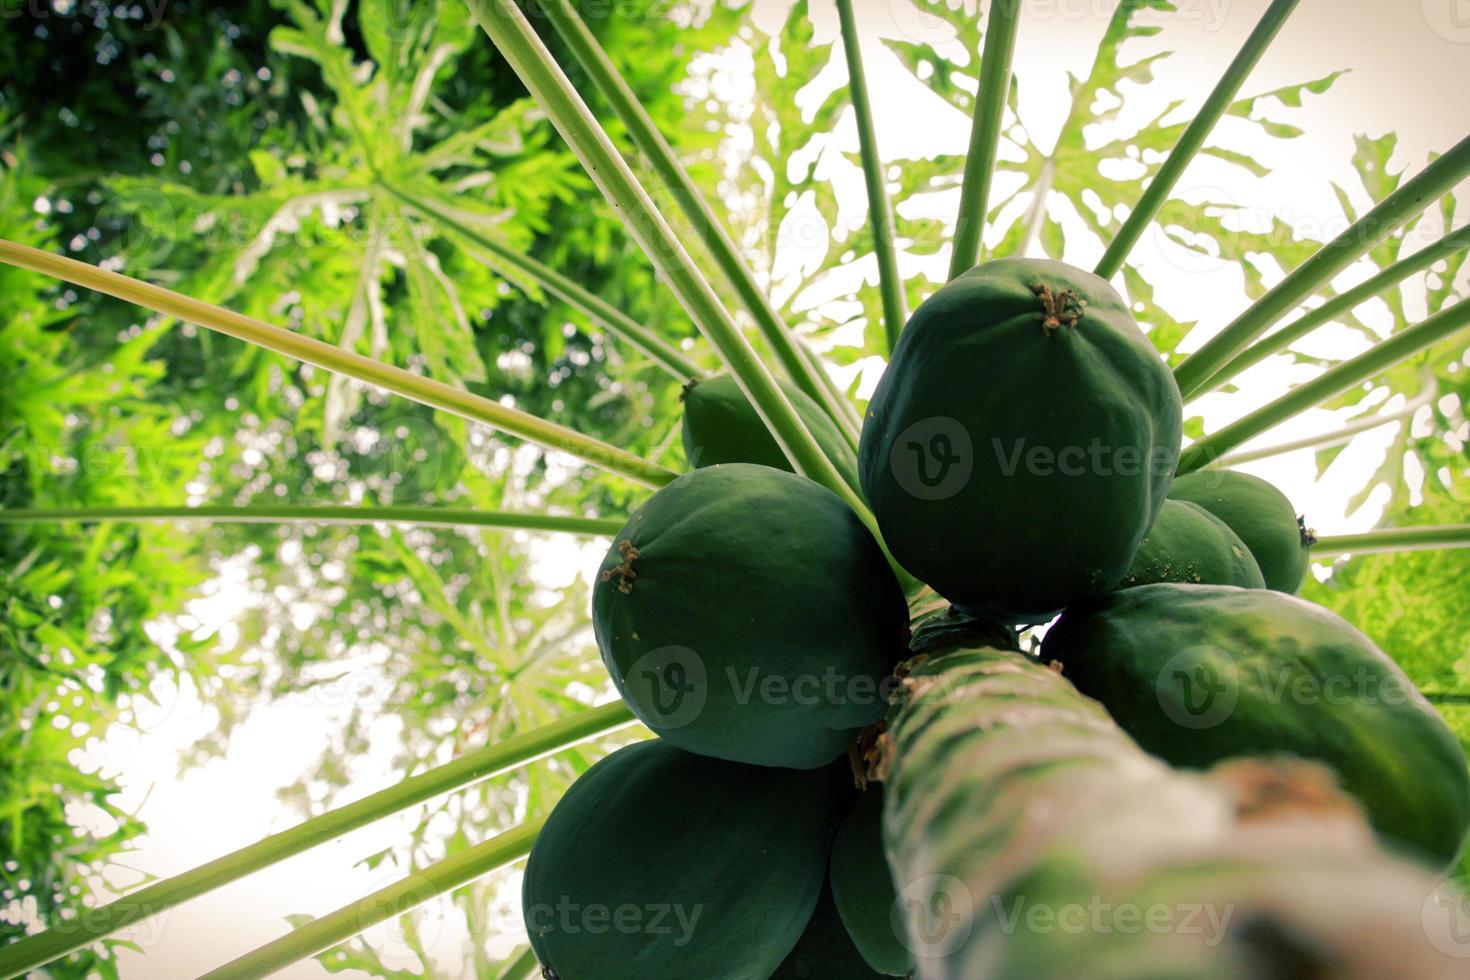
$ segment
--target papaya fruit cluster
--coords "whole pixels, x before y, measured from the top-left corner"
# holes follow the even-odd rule
[[[821,406],[783,382],[786,398],[842,479],[862,492],[896,564],[965,614],[1011,632],[1048,623],[1038,654],[1104,707],[1143,748],[1180,767],[1208,767],[1231,757],[1293,755],[1327,764],[1386,843],[1414,859],[1444,867],[1459,854],[1470,819],[1470,774],[1455,738],[1397,665],[1345,621],[1294,596],[1308,569],[1311,535],[1284,494],[1260,478],[1225,469],[1175,476],[1182,440],[1182,402],[1172,376],[1114,290],[1098,277],[1055,261],[1008,259],[986,262],[945,285],[913,313],[868,407],[857,451]],[[530,856],[522,890],[527,930],[545,976],[559,980],[850,978],[910,975],[916,962],[884,848],[882,785],[865,783],[858,760],[888,710],[897,667],[908,652],[909,600],[885,551],[842,497],[797,474],[734,378],[693,381],[684,392],[683,447],[691,469],[653,495],[616,535],[593,588],[593,631],[618,693],[658,738],[619,749],[584,773],[552,812]]]
[[[870,927],[873,882],[891,881],[879,841],[877,816],[856,788],[847,750],[888,710],[891,675],[906,650],[908,615],[905,593],[872,534],[837,494],[782,468],[732,460],[731,446],[763,459],[760,422],[745,420],[716,378],[689,392],[687,421],[737,418],[744,429],[707,454],[694,442],[689,457],[707,462],[664,487],[635,512],[614,540],[594,588],[592,626],[619,694],[659,739],[619,749],[584,773],[553,811],[530,856],[522,891],[528,934],[546,976],[561,978],[859,978],[907,974],[909,961],[886,918]],[[715,387],[718,412],[698,392]],[[892,885],[876,906],[892,905]]]

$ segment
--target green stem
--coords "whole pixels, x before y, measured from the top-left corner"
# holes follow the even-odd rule
[[[693,230],[754,319],[758,329],[794,383],[828,411],[850,437],[857,433],[857,417],[852,407],[820,369],[814,371],[799,349],[800,343],[770,303],[721,221],[711,210],[641,102],[581,18],[572,0],[540,0],[540,5],[586,75],[592,80],[624,125],[637,148],[648,161],[660,183],[693,225]],[[641,212],[621,208],[626,219],[638,220]],[[597,126],[590,114],[579,125]],[[486,6],[489,0],[476,0],[471,9]],[[658,257],[649,252],[657,265]]]
[[[876,535],[876,521],[857,493],[847,484],[808,431],[746,337],[740,331],[648,195],[516,5],[508,0],[466,0],[470,11],[553,123],[683,306],[693,322],[710,341],[797,471],[841,496]]]
[[[1470,300],[1463,300],[1386,339],[1361,355],[1334,366],[1315,378],[1296,387],[1283,396],[1187,447],[1181,455],[1178,472],[1185,473],[1216,463],[1227,453],[1255,436],[1301,412],[1376,376],[1383,371],[1470,325]]]
[[[1094,271],[1102,278],[1111,279],[1121,268],[1140,236],[1162,207],[1182,174],[1237,95],[1245,79],[1255,67],[1297,5],[1298,0],[1274,0],[1194,118],[1187,127],[1168,158],[1149,184],[1137,205],[1109,245]]]
[[[948,277],[953,279],[974,266],[980,257],[983,233],[986,222],[990,187],[995,168],[997,149],[1011,82],[1011,68],[1021,4],[1019,0],[992,0],[987,21],[969,144]]]
[[[615,701],[466,754],[449,763],[414,776],[176,876],[149,885],[111,903],[0,948],[0,980],[9,980],[144,920],[302,852],[439,795],[480,782],[633,723],[633,716],[622,701]]]
[[[217,523],[273,524],[282,523],[340,524],[354,525],[390,523],[443,528],[473,527],[558,532],[594,536],[613,536],[622,528],[624,520],[433,507],[390,506],[272,505],[206,506],[163,506],[0,509],[0,524],[27,524],[56,522],[97,523],[109,521],[137,522],[187,520],[202,520]]]
[[[513,829],[417,871],[402,880],[325,915],[313,919],[289,933],[206,974],[200,980],[256,980],[322,952],[372,927],[517,861],[528,854],[544,821],[537,821]]]
[[[1304,449],[1334,446],[1347,443],[1359,434],[1410,418],[1422,407],[1430,401],[1434,392],[1432,387],[1426,394],[1416,398],[1402,409],[1386,415],[1370,415],[1334,430],[1264,447],[1260,449],[1233,453],[1220,459],[1216,465],[1227,468]]]
[[[1319,537],[1311,548],[1314,557],[1348,554],[1374,554],[1405,551],[1448,549],[1470,547],[1470,524],[1445,525],[1379,529],[1363,533]]]
[[[836,0],[844,51],[848,70],[850,95],[858,132],[860,156],[865,179],[875,256],[877,260],[888,350],[891,352],[908,317],[904,295],[904,284],[898,273],[893,214],[887,193],[881,158],[878,149],[860,43],[860,38],[851,0]]]
[[[1174,373],[1185,398],[1196,394],[1212,376],[1280,319],[1395,230],[1422,212],[1431,203],[1451,190],[1470,173],[1470,138],[1466,138],[1396,189],[1359,220],[1301,264],[1234,321],[1177,366]]]
[[[1411,276],[1430,267],[1436,262],[1470,246],[1470,224],[1448,234],[1436,242],[1385,268],[1377,274],[1306,312],[1301,317],[1249,347],[1231,360],[1197,389],[1195,397],[1217,389],[1267,357],[1286,348],[1320,326],[1336,319],[1362,303],[1399,284]]]
[[[304,336],[158,286],[0,238],[0,261],[82,286],[257,345],[295,359],[373,385],[431,407],[486,424],[549,449],[565,452],[640,484],[655,488],[672,481],[678,475],[624,450],[495,401],[315,339]]]
[[[490,253],[495,263],[530,280],[609,332],[629,342],[675,378],[682,381],[704,377],[704,371],[674,345],[569,278],[528,256],[506,246],[454,216],[444,207],[412,196],[393,186],[380,181],[379,186],[406,204]]]

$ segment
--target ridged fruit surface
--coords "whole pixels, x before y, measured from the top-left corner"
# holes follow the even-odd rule
[[[593,625],[603,658],[623,698],[649,728],[688,751],[751,764],[811,768],[827,764],[843,754],[862,729],[886,713],[886,680],[905,650],[908,616],[903,592],[871,534],[841,498],[801,476],[754,464],[729,464],[691,471],[661,489],[632,515],[614,540],[593,590]]]
[[[620,748],[583,774],[556,805],[530,853],[523,881],[523,911],[532,947],[547,976],[565,980],[647,980],[666,977],[711,980],[768,980],[806,929],[824,886],[830,843],[845,808],[851,805],[851,775],[845,764],[814,772],[750,766],[692,755],[658,739]]]
[[[1265,588],[1265,583],[1260,568],[1248,547],[1224,522],[1199,506],[1185,501],[1167,499],[1153,526],[1145,537],[1119,587],[1123,588],[1156,583],[1209,584],[1232,585],[1245,588]]]
[[[788,471],[793,471],[781,448],[732,376],[721,374],[692,382],[686,386],[683,397],[684,409],[681,433],[685,457],[691,467],[698,468],[727,463],[754,463]],[[855,449],[826,412],[807,394],[784,379],[778,379],[778,384],[813,437],[850,486],[857,486]]]
[[[883,975],[906,976],[914,969],[913,957],[894,924],[900,920],[893,915],[897,895],[892,875],[884,852],[882,831],[883,799],[881,784],[874,784],[860,796],[858,804],[843,822],[834,845],[830,873],[834,902],[852,941],[870,967]]]
[[[1176,478],[1170,489],[1170,498],[1193,503],[1212,513],[1230,527],[1250,549],[1260,568],[1267,588],[1293,594],[1300,588],[1309,566],[1311,537],[1288,498],[1269,482],[1249,474],[1228,470],[1203,470]]]
[[[1356,797],[1379,834],[1436,866],[1448,865],[1459,853],[1470,821],[1470,776],[1459,744],[1443,720],[1393,660],[1347,622],[1322,607],[1274,590],[1162,584],[1126,589],[1069,609],[1045,636],[1041,652],[1083,693],[1098,700],[1142,747],[1175,765],[1204,768],[1235,757],[1289,755],[1322,762],[1335,770],[1344,789]]]
[[[873,970],[864,960],[847,931],[834,905],[830,887],[825,887],[811,918],[795,947],[772,976],[770,980],[882,980],[884,975]]]
[[[1042,622],[1076,599],[1107,592],[1119,582],[1166,497],[1180,449],[1182,404],[1174,378],[1112,287],[1093,274],[1047,259],[1001,259],[984,263],[946,284],[918,308],[904,330],[866,413],[859,452],[860,483],[891,551],[905,569],[966,611],[1009,624]]]

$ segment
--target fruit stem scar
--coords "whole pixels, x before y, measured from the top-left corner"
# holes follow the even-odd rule
[[[1040,283],[1032,283],[1030,289],[1040,300],[1043,312],[1036,316],[1041,322],[1044,333],[1049,336],[1064,326],[1075,328],[1084,314],[1087,302],[1071,290],[1053,291],[1050,286]]]
[[[1304,515],[1298,515],[1297,520],[1300,538],[1303,546],[1309,547],[1317,542],[1318,538],[1313,529],[1309,529],[1306,524]]]
[[[629,594],[633,591],[633,581],[638,576],[633,564],[640,555],[639,551],[630,541],[625,539],[618,544],[619,552],[623,559],[622,563],[612,568],[604,569],[601,574],[601,580],[605,582],[612,581],[616,576],[619,580],[617,588],[620,593]]]
[[[867,767],[862,757],[862,753],[857,742],[848,747],[847,757],[852,774],[855,787],[862,792],[867,789],[868,781]]]
[[[893,740],[887,734],[887,722],[881,719],[863,730],[848,750],[848,758],[853,774],[855,787],[861,791],[866,791],[871,783],[882,782],[886,779]]]

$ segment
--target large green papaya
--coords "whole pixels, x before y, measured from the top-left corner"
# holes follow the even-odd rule
[[[732,376],[723,374],[692,381],[684,387],[682,439],[686,460],[695,468],[727,463],[754,463],[788,471],[793,469],[777,442]],[[778,384],[815,440],[849,485],[857,487],[855,449],[827,413],[807,394],[785,379],[778,379]]]
[[[1357,798],[1380,835],[1441,866],[1458,854],[1470,822],[1470,773],[1456,738],[1399,667],[1365,636],[1328,610],[1280,592],[1219,586],[1159,584],[1127,589],[1070,607],[1043,638],[1042,658],[1057,665],[1079,690],[1103,703],[1121,726],[1145,749],[1176,765],[1204,768],[1231,757],[1288,754],[1322,762],[1334,768],[1344,788]]]
[[[1270,483],[1252,475],[1232,470],[1203,470],[1178,477],[1170,487],[1169,497],[1191,502],[1215,515],[1232,529],[1248,547],[1257,561],[1267,588],[1294,594],[1300,587],[1309,566],[1310,546],[1315,539],[1287,497]]]
[[[829,886],[824,888],[811,918],[795,947],[772,976],[770,980],[882,980],[884,974],[874,971],[859,952],[839,915]]]
[[[811,917],[822,890],[831,840],[845,807],[851,806],[851,776],[845,764],[810,772],[738,764],[689,754],[659,739],[623,747],[597,763],[575,782],[551,813],[529,856],[521,899],[530,942],[546,976],[560,980],[646,980],[665,977],[710,980],[767,980],[790,953]]]
[[[1185,501],[1167,499],[1153,526],[1145,537],[1119,587],[1123,588],[1163,582],[1233,585],[1246,588],[1265,588],[1261,571],[1250,550],[1224,522],[1199,506]]]
[[[896,924],[900,920],[894,915],[897,893],[883,845],[883,792],[876,784],[862,794],[857,805],[843,822],[833,846],[830,875],[834,903],[853,943],[870,969],[887,976],[907,976],[914,970],[914,959]]]
[[[614,540],[593,591],[593,625],[604,660],[622,696],[642,721],[663,737],[689,751],[754,764],[814,769],[839,757],[862,729],[884,716],[890,671],[905,652],[908,613],[902,589],[871,534],[841,498],[803,477],[755,464],[728,464],[688,472],[660,490],[632,515]]]
[[[1117,585],[1164,502],[1180,449],[1182,406],[1176,382],[1115,291],[1101,278],[1056,261],[1003,258],[984,263],[951,281],[923,303],[910,319],[867,411],[859,453],[859,478],[890,549],[904,568],[966,611],[1009,624],[1042,622],[1075,599],[1105,592]]]

